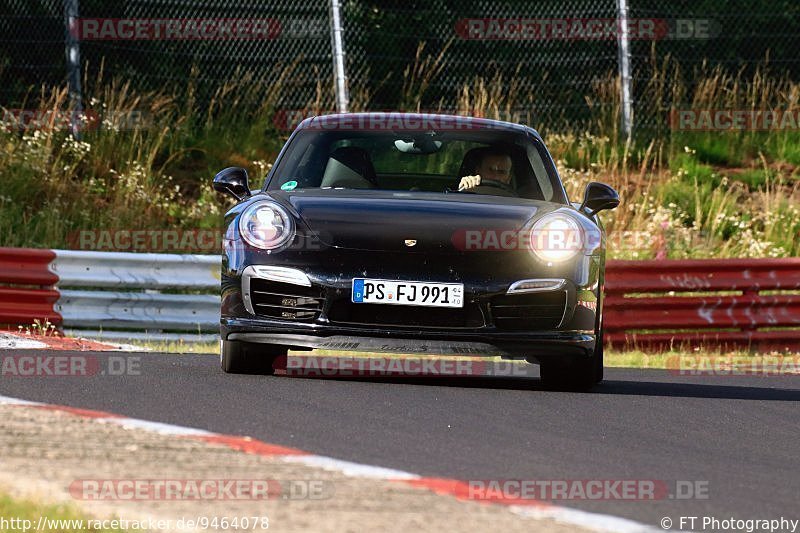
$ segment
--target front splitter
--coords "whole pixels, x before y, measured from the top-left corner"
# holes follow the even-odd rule
[[[500,357],[511,359],[526,359],[553,356],[564,356],[585,357],[592,352],[594,344],[593,337],[581,335],[573,339],[538,339],[524,342],[518,341],[501,347],[485,342],[372,337],[343,335],[321,336],[310,335],[258,332],[230,332],[226,340],[283,345],[296,349],[307,349],[364,352],[372,352],[425,355],[467,355],[471,356]]]

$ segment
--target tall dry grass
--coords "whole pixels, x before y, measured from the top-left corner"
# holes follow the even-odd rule
[[[579,200],[588,181],[603,181],[617,188],[623,200],[619,209],[602,215],[609,234],[630,236],[611,240],[611,257],[688,257],[783,256],[800,254],[797,236],[800,231],[798,171],[800,167],[800,134],[795,131],[694,133],[669,131],[669,112],[682,106],[701,109],[799,110],[800,84],[773,74],[767,63],[751,75],[703,65],[687,77],[675,61],[651,59],[650,78],[638,82],[641,105],[636,108],[636,121],[650,120],[654,129],[640,128],[630,141],[620,132],[619,78],[612,73],[597,79],[586,96],[587,118],[580,126],[540,127],[572,199]],[[287,66],[257,105],[251,105],[263,91],[262,82],[243,70],[219,87],[201,112],[196,103],[198,72],[180,95],[169,91],[137,92],[127,82],[103,76],[85,81],[87,106],[101,121],[78,142],[59,127],[0,131],[0,170],[5,186],[0,195],[0,245],[60,247],[67,245],[70,233],[78,229],[118,228],[215,227],[225,206],[207,185],[212,174],[227,165],[247,167],[257,187],[289,132],[277,130],[274,120],[298,64]],[[474,76],[451,101],[438,100],[433,108],[532,124],[537,104],[537,92],[523,89],[521,72],[511,75]],[[402,110],[421,110],[430,88],[444,72],[444,52],[428,56],[422,46],[405,72]],[[64,88],[39,92],[28,105],[53,114],[70,112],[67,92]],[[320,76],[315,96],[305,106],[309,112],[328,112],[335,99],[329,83]],[[351,95],[351,110],[368,109],[376,87],[359,86]]]
[[[0,132],[0,173],[4,178],[4,189],[0,196],[0,246],[61,247],[69,245],[72,236],[77,229],[108,229],[201,228],[218,226],[224,204],[209,188],[209,179],[223,166],[246,166],[257,183],[279,150],[282,139],[266,135],[273,130],[275,110],[292,67],[287,67],[258,106],[248,105],[262,87],[246,72],[219,87],[207,107],[201,111],[192,101],[193,85],[190,81],[185,94],[163,91],[140,92],[132,90],[130,82],[114,78],[106,79],[101,65],[96,79],[84,79],[86,109],[80,118],[80,140],[70,134],[69,117],[76,116],[65,87],[44,90],[25,105],[40,117],[54,117],[31,124],[8,124]],[[12,116],[10,111],[0,108],[4,117]]]

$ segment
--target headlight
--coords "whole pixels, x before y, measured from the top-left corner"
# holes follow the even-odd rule
[[[537,257],[546,262],[561,262],[571,259],[581,252],[584,246],[584,237],[581,225],[572,217],[559,213],[554,213],[545,216],[536,222],[531,229],[531,248]]]
[[[255,247],[267,250],[273,250],[281,247],[291,240],[295,233],[294,221],[284,208],[273,202],[256,202],[243,211],[239,220],[239,229],[245,241]]]

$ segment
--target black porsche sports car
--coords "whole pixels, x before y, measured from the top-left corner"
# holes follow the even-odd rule
[[[553,161],[538,133],[529,127],[499,121],[443,115],[366,113],[319,116],[302,121],[281,151],[261,190],[251,192],[245,169],[227,168],[214,177],[214,189],[232,196],[239,202],[226,214],[222,271],[221,365],[224,372],[271,373],[274,361],[289,350],[327,349],[420,354],[498,355],[539,364],[543,382],[553,387],[586,389],[603,377],[602,313],[605,237],[596,213],[619,205],[619,196],[609,185],[589,182],[582,203],[570,203]]]

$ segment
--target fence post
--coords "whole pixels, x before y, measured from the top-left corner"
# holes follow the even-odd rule
[[[633,121],[632,88],[632,83],[630,63],[631,59],[629,30],[628,21],[628,4],[627,0],[617,0],[618,47],[618,69],[620,80],[621,122],[622,130],[629,141],[632,133]]]
[[[330,5],[331,38],[333,54],[333,62],[335,78],[335,91],[337,112],[342,113],[347,113],[349,101],[347,91],[346,74],[344,60],[344,43],[343,30],[341,22],[341,5],[339,0],[331,0]]]
[[[77,33],[79,13],[79,0],[64,0],[65,34],[65,47],[69,93],[72,110],[70,122],[72,136],[80,140],[83,110],[82,101],[81,76],[79,41],[79,34]]]

